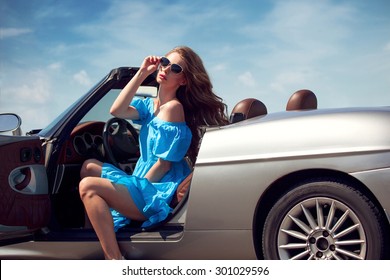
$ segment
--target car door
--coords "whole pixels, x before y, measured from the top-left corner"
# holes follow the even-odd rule
[[[50,217],[50,201],[48,191],[48,183],[41,140],[37,137],[33,136],[4,136],[0,135],[0,244],[4,242],[10,243],[17,242],[19,237],[23,237],[24,241],[34,231],[48,224]]]

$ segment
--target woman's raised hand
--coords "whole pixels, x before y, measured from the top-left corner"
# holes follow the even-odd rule
[[[161,57],[157,56],[147,56],[144,60],[140,68],[145,70],[150,74],[157,70],[158,67],[161,59]]]

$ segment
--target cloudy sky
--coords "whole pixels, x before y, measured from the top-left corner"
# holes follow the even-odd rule
[[[138,66],[144,57],[151,54],[161,55],[177,45],[187,45],[193,48],[202,58],[211,77],[216,93],[224,99],[230,111],[239,100],[252,96],[263,101],[271,112],[284,110],[291,93],[307,87],[316,93],[320,108],[356,106],[377,106],[390,105],[390,0],[294,0],[260,0],[256,1],[196,0],[191,1],[167,0],[95,0],[91,1],[69,0],[0,0],[0,112],[15,112],[23,118],[23,131],[43,127],[112,69],[121,66]]]

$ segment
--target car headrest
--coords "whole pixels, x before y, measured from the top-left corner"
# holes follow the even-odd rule
[[[230,116],[230,123],[236,123],[236,122],[267,114],[267,109],[265,105],[260,101],[254,98],[249,98],[243,100],[236,104],[236,105],[233,109]]]
[[[287,111],[298,110],[312,110],[317,109],[317,99],[315,94],[311,91],[306,89],[301,89],[303,90],[299,90],[292,94],[290,98],[287,103],[286,109]]]

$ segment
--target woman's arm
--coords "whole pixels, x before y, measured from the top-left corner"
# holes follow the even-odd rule
[[[170,170],[171,166],[171,162],[169,161],[164,160],[160,158],[157,161],[151,168],[147,173],[145,176],[145,178],[149,180],[149,182],[153,183],[158,182],[162,179],[165,174]]]
[[[145,58],[140,68],[135,75],[123,89],[118,96],[111,107],[110,112],[113,115],[120,118],[133,119],[139,119],[138,111],[133,107],[129,105],[134,97],[138,88],[146,78],[149,75],[154,72],[157,68],[161,58],[154,56],[150,56]]]

